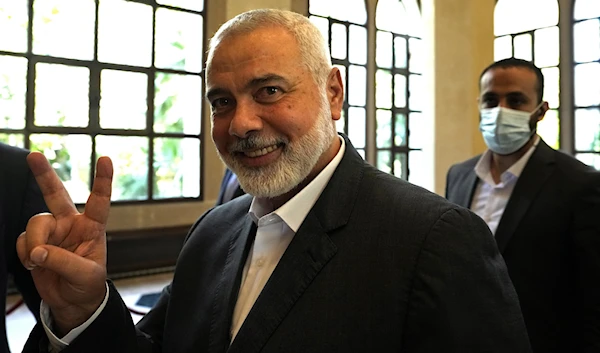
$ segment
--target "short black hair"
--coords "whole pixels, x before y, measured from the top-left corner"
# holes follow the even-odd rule
[[[503,59],[495,62],[491,64],[483,70],[480,76],[479,81],[481,85],[481,80],[485,73],[493,69],[500,68],[504,69],[513,67],[522,68],[532,71],[536,75],[537,79],[537,85],[538,103],[541,103],[543,95],[544,89],[544,77],[540,69],[531,62],[521,59],[510,57],[512,58]]]

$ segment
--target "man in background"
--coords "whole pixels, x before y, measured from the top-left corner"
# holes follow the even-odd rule
[[[10,352],[6,335],[6,321],[4,309],[6,305],[6,298],[8,274],[12,275],[13,281],[22,296],[24,301],[38,321],[39,319],[40,298],[33,282],[30,272],[25,269],[19,260],[16,251],[16,241],[20,234],[24,232],[28,221],[35,214],[47,211],[42,195],[26,161],[28,151],[15,147],[0,143],[0,280],[0,299],[3,309],[2,314],[0,340],[0,353]]]
[[[540,353],[585,352],[600,352],[600,174],[572,157],[552,149],[536,134],[536,126],[548,109],[548,103],[542,100],[544,85],[542,72],[530,62],[513,58],[494,62],[482,72],[480,79],[480,129],[488,149],[485,153],[451,167],[447,176],[446,196],[450,201],[469,208],[485,220],[494,235],[518,295],[533,350]]]

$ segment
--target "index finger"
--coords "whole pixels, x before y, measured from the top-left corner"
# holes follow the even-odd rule
[[[27,161],[41,191],[46,204],[51,213],[56,217],[62,217],[78,213],[76,208],[73,202],[60,179],[44,155],[39,152],[30,152],[27,157]]]

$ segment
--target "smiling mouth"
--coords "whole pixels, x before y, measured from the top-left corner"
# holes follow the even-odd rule
[[[273,145],[259,149],[254,150],[252,151],[248,151],[242,152],[245,156],[253,158],[260,157],[265,155],[276,150],[281,147],[278,145]]]

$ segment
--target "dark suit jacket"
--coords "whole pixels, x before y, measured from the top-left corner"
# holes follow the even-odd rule
[[[552,149],[541,140],[518,180],[500,221],[495,236],[518,295],[534,352],[600,352],[600,174],[573,158]],[[449,200],[469,208],[478,179],[474,171],[479,156],[453,166],[448,172],[446,195]]]
[[[234,341],[230,343],[231,320],[239,289],[242,271],[256,228],[247,212],[253,197],[246,195],[206,212],[192,228],[179,257],[173,281],[164,291],[156,306],[134,328],[131,317],[112,285],[107,305],[99,316],[64,352],[201,352],[205,353],[340,352],[530,352],[529,345],[516,294],[510,282],[504,263],[484,222],[466,209],[457,206],[432,193],[377,170],[362,160],[347,140],[346,152],[330,181],[300,227],[244,322]],[[35,352],[46,345],[43,329],[38,324],[26,345],[25,352]]]
[[[2,309],[6,306],[7,273],[12,274],[14,282],[21,293],[25,302],[35,316],[39,319],[39,309],[40,299],[30,274],[22,265],[16,253],[16,239],[24,231],[28,221],[35,214],[47,211],[43,198],[26,162],[28,151],[0,143],[0,243],[2,247],[0,254],[0,300]],[[6,336],[4,309],[0,321],[0,352],[8,352],[8,344]]]
[[[216,205],[220,205],[224,203],[224,196],[227,189],[228,184],[231,178],[234,177],[234,173],[230,170],[226,169],[220,188],[220,189]],[[245,193],[238,183],[238,185],[231,199],[232,199],[236,198],[245,194]]]

